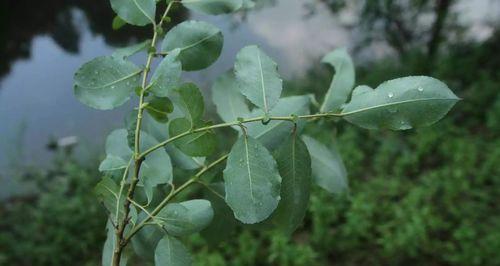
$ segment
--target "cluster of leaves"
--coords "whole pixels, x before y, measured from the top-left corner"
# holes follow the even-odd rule
[[[134,91],[139,97],[139,105],[126,120],[125,128],[113,131],[106,140],[106,157],[98,169],[105,175],[94,190],[109,213],[108,234],[103,253],[103,265],[125,263],[130,254],[134,253],[147,260],[154,260],[156,265],[190,265],[191,259],[188,251],[177,238],[205,230],[227,230],[221,223],[263,224],[278,228],[290,235],[300,224],[305,214],[312,181],[331,193],[341,193],[347,189],[346,170],[337,151],[308,136],[299,137],[305,121],[331,117],[340,117],[362,128],[403,130],[432,124],[442,118],[458,100],[445,84],[433,78],[422,76],[405,77],[385,82],[375,89],[365,86],[354,87],[355,77],[352,61],[344,49],[338,49],[325,56],[323,62],[330,64],[335,68],[336,73],[320,107],[312,106],[311,95],[292,96],[281,98],[283,87],[276,63],[257,46],[247,46],[237,54],[234,69],[221,76],[213,86],[213,99],[223,123],[217,124],[204,120],[204,99],[196,84],[182,82],[182,71],[197,71],[210,66],[220,55],[223,44],[223,36],[220,30],[207,22],[189,21],[181,23],[163,35],[162,25],[168,20],[168,13],[172,6],[179,3],[194,11],[214,15],[234,12],[252,7],[251,1],[231,0],[195,0],[167,1],[168,6],[160,21],[156,23],[156,0],[111,0],[111,6],[123,22],[138,26],[153,25],[154,33],[153,38],[140,44],[118,50],[110,56],[99,57],[83,65],[75,74],[74,94],[81,102],[93,108],[106,110],[118,107],[128,101]],[[217,158],[211,163],[206,163],[217,151],[218,144],[214,129],[231,127],[238,136],[229,153]],[[224,201],[199,199],[173,202],[177,195],[191,185],[200,183]],[[215,180],[210,184],[200,181],[202,176],[227,159],[227,163],[222,173],[223,180]],[[129,61],[128,56],[147,50],[148,59],[145,67],[141,68]],[[192,178],[183,183],[175,178],[175,168],[197,171]],[[148,81],[152,61],[157,57],[163,58]],[[162,48],[157,52],[156,41],[163,36]],[[312,107],[319,112],[310,115]],[[129,239],[134,250],[128,249]]]

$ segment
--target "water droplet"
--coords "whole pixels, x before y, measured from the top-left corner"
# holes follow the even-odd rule
[[[97,76],[99,73],[97,70],[93,72],[96,74]]]
[[[115,89],[115,88],[114,84],[112,87],[111,85],[111,89]]]
[[[421,87],[417,87],[419,88],[417,89],[419,92],[423,92],[425,90]]]
[[[398,109],[394,108],[390,108],[388,109],[389,113],[397,113],[398,111]]]
[[[388,96],[390,98],[394,97],[394,94],[393,93],[389,93]]]

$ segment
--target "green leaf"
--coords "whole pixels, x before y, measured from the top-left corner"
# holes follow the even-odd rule
[[[203,13],[211,15],[215,15],[231,13],[238,10],[242,7],[242,0],[182,0],[181,3],[187,8],[194,11]]]
[[[258,122],[246,124],[248,134],[257,139],[268,149],[272,150],[279,146],[286,137],[290,134],[293,129],[293,122],[281,120],[272,121],[265,125]],[[301,96],[293,96],[282,98],[271,112],[270,116],[289,116],[293,114],[298,115],[304,115],[309,114],[310,97],[306,95]],[[253,111],[250,117],[256,117],[261,116],[264,114],[262,110],[257,109]],[[302,129],[305,123],[304,120],[298,120],[298,132]]]
[[[224,122],[233,122],[240,118],[244,118],[249,117],[250,113],[249,107],[246,104],[244,96],[239,92],[238,87],[233,71],[228,71],[219,77],[215,82],[212,88],[212,100],[216,106],[218,115],[221,117]]]
[[[127,143],[130,149],[134,149],[135,143],[135,133],[137,125],[137,120],[138,112],[137,110],[133,110],[126,116],[125,121],[125,125],[127,132]]]
[[[278,172],[276,162],[267,149],[256,140],[251,137],[245,136],[240,136],[230,152],[224,172],[224,177],[226,196],[226,201],[233,211],[236,218],[244,223],[251,224],[262,221],[271,215],[277,206],[280,199],[280,188],[281,178]]]
[[[137,233],[131,240],[132,245],[134,252],[138,255],[143,259],[149,261],[154,261],[154,252],[155,248],[165,233],[157,226],[146,226],[140,229]],[[141,221],[148,216],[142,211],[140,215]]]
[[[186,83],[180,87],[172,97],[172,99],[179,107],[186,116],[187,119],[191,122],[193,127],[203,116],[204,112],[204,103],[203,96],[198,88],[195,84],[191,83]]]
[[[151,194],[149,194],[156,185],[168,183],[172,180],[173,173],[170,158],[164,149],[158,149],[148,155],[142,165],[139,178],[140,180],[140,185],[144,186],[147,193],[149,201],[151,201]],[[106,144],[106,158],[100,165],[100,171],[106,171],[115,170],[116,165],[111,169],[105,168],[112,162],[117,161],[116,156],[127,163],[118,169],[125,168],[133,155],[133,150],[128,144],[128,133],[126,129],[119,129],[114,131],[107,137]],[[141,152],[157,144],[159,142],[148,134],[144,132],[141,132]]]
[[[262,109],[267,113],[271,110],[278,101],[282,90],[282,81],[277,71],[277,67],[276,63],[256,46],[248,46],[244,48],[237,54],[235,66],[235,72],[241,92],[253,103]]]
[[[74,82],[74,92],[77,99],[88,106],[98,109],[105,110],[112,109],[125,103],[130,98],[130,94],[136,87],[140,86],[139,74],[142,73],[140,69],[132,63],[125,60],[109,56],[96,58],[85,64],[75,73]]]
[[[200,168],[203,164],[206,158],[202,157],[191,157],[185,154],[173,145],[167,145],[165,148],[172,160],[173,164],[177,167],[187,170],[191,170]],[[145,130],[158,140],[164,140],[169,139],[168,128],[168,123],[160,123],[151,118],[151,116],[147,115],[143,118],[144,120],[144,126]],[[180,109],[175,107],[174,108],[174,114],[176,109]]]
[[[254,8],[256,4],[255,3],[254,1],[250,0],[243,0],[242,7],[241,9],[245,10]]]
[[[198,232],[205,228],[211,221],[213,217],[213,210],[209,201],[205,200],[201,200],[191,200],[179,203],[170,203],[157,214],[155,221],[162,225],[169,234],[176,236],[183,236]]]
[[[112,22],[112,29],[114,30],[118,30],[124,26],[126,25],[126,21],[125,21],[118,16],[115,16]]]
[[[223,36],[220,30],[216,27],[206,22],[194,21],[187,21],[177,25],[169,31],[166,35],[162,45],[162,52],[170,52],[176,48],[180,48],[179,60],[181,61],[183,70],[192,71],[203,69],[214,63],[221,54],[223,43]]]
[[[148,91],[159,97],[165,97],[169,95],[171,91],[178,87],[180,84],[182,71],[182,67],[180,62],[178,58],[180,51],[179,49],[175,49],[166,56],[162,61],[156,70],[152,77],[151,82],[151,87]]]
[[[125,21],[130,24],[139,26],[143,26],[151,23],[155,23],[156,4],[155,0],[111,0],[111,6],[114,11]]]
[[[160,241],[157,246],[155,250],[155,266],[187,266],[192,264],[192,260],[191,256],[188,251],[183,245],[180,241],[171,236],[165,235]]]
[[[196,157],[200,157],[207,156],[213,153],[217,145],[216,135],[210,130],[206,130],[208,131],[204,131],[190,134],[179,139],[174,141],[174,145],[187,155]],[[178,118],[171,121],[169,125],[169,135],[174,137],[183,133],[191,131],[191,123],[188,119],[184,118]]]
[[[140,52],[145,51],[151,46],[151,40],[146,40],[142,42],[137,44],[115,50],[112,55],[113,57],[121,59],[125,59]]]
[[[103,177],[103,179],[98,183],[94,189],[94,192],[97,196],[99,200],[104,206],[108,210],[110,218],[114,221],[122,220],[124,216],[124,209],[123,204],[125,200],[124,190],[120,194],[120,188],[111,178],[107,177]]]
[[[273,223],[279,226],[282,230],[288,234],[292,234],[301,223],[305,215],[309,200],[311,181],[311,159],[307,148],[303,141],[293,136],[288,139],[275,153],[275,157],[278,165],[279,172],[282,178],[281,191],[281,199],[275,212],[272,217]]]
[[[355,89],[351,100],[344,108],[341,113],[346,120],[358,126],[369,129],[377,129],[386,128],[396,130],[403,130],[415,127],[428,126],[440,120],[453,106],[459,99],[444,83],[434,78],[422,76],[412,76],[392,80],[384,82],[374,90],[366,86],[360,86]]]
[[[148,104],[145,109],[151,116],[152,117],[159,122],[164,123],[168,122],[168,115],[173,112],[174,107],[172,102],[171,102],[169,98],[163,97],[153,97],[153,98]]]
[[[325,56],[322,60],[322,62],[332,65],[335,70],[335,74],[333,78],[329,89],[326,94],[322,105],[319,112],[335,112],[339,111],[341,106],[347,101],[355,83],[355,69],[351,58],[344,47],[341,49],[336,49]]]
[[[308,136],[303,136],[302,138],[308,149],[311,156],[312,173],[315,183],[331,193],[340,194],[348,189],[346,169],[340,156],[336,149],[329,149],[323,144]]]
[[[206,194],[206,198],[211,202],[214,212],[214,216],[210,225],[205,228],[201,233],[204,238],[208,240],[210,244],[215,244],[219,243],[224,240],[229,238],[234,232],[236,228],[237,224],[232,211],[224,200],[225,194],[224,188],[224,184],[220,182],[221,183],[209,184],[210,190],[207,190]]]

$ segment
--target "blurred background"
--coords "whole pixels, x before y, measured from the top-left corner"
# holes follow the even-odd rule
[[[275,59],[285,80],[286,94],[325,93],[332,77],[332,69],[319,63],[322,56],[334,48],[347,47],[354,59],[357,72],[357,83],[375,87],[382,81],[406,75],[428,75],[444,80],[456,94],[464,99],[441,121],[432,127],[401,132],[363,130],[345,123],[327,124],[320,128],[305,128],[308,133],[328,143],[336,142],[349,172],[350,192],[342,196],[332,196],[318,189],[314,190],[305,222],[290,239],[272,231],[259,233],[246,229],[239,229],[237,234],[222,243],[209,243],[198,234],[187,241],[198,265],[500,265],[500,87],[500,0],[257,0],[257,9],[236,15],[213,17],[190,13],[181,7],[174,11],[173,24],[188,19],[205,20],[221,28],[225,38],[224,50],[220,59],[207,70],[186,74],[185,79],[198,83],[209,100],[211,84],[216,77],[232,67],[236,53],[247,44],[258,44]],[[123,127],[123,116],[135,103],[105,112],[90,109],[74,99],[72,87],[73,74],[80,65],[94,57],[110,54],[114,49],[138,42],[149,37],[150,31],[129,26],[114,32],[110,26],[114,15],[107,0],[1,0],[0,5],[0,265],[100,265],[101,250],[105,237],[105,213],[91,192],[100,177],[96,167],[103,156],[103,140],[112,129]],[[131,58],[138,64],[144,64],[144,54]],[[210,103],[211,117],[217,119]]]

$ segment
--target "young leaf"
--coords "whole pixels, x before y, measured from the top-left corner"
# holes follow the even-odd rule
[[[277,67],[276,63],[256,46],[248,46],[244,48],[237,54],[235,66],[235,72],[241,92],[253,103],[267,113],[271,110],[278,101],[282,90],[282,81],[277,71]]]
[[[261,123],[250,123],[246,124],[248,134],[257,139],[268,149],[272,150],[279,146],[282,142],[289,135],[293,128],[293,123],[289,121],[279,120],[270,122],[266,126]],[[305,95],[303,96],[293,96],[281,98],[273,110],[272,110],[270,115],[275,116],[289,116],[293,114],[298,115],[304,115],[309,114],[310,97]],[[252,112],[251,117],[263,116],[263,111],[258,109]],[[298,130],[300,131],[304,125],[304,120],[298,120]]]
[[[278,166],[279,172],[282,177],[281,192],[281,199],[275,212],[272,219],[273,223],[279,226],[286,234],[291,234],[301,223],[305,215],[309,199],[311,183],[311,159],[306,146],[300,138],[291,137],[276,151],[275,156]]]
[[[187,21],[177,25],[169,31],[166,35],[162,45],[162,52],[170,52],[178,48],[180,49],[179,60],[181,61],[183,70],[190,71],[200,70],[209,66],[217,60],[221,53],[223,44],[223,36],[220,30],[216,27],[206,22],[194,21]]]
[[[155,250],[155,266],[188,266],[192,264],[192,260],[191,256],[188,251],[183,245],[180,241],[171,236],[165,235],[160,241],[157,246]]]
[[[329,149],[324,145],[316,140],[308,136],[303,136],[302,138],[308,149],[311,156],[312,173],[315,183],[324,189],[331,193],[340,194],[348,189],[346,169],[341,158],[336,149]]]
[[[370,89],[366,86],[358,87],[354,90],[351,101],[346,105],[342,111],[343,117],[348,121],[363,128],[372,129],[377,129],[386,128],[396,130],[405,130],[415,127],[428,126],[440,120],[453,106],[459,99],[444,83],[434,78],[423,76],[412,76],[392,80],[384,82],[375,89]]]
[[[191,134],[174,141],[174,145],[187,155],[197,157],[201,157],[210,155],[214,152],[217,144],[216,136],[212,131],[208,130],[207,131],[199,132]],[[183,133],[191,131],[192,126],[191,122],[185,118],[178,118],[171,121],[169,125],[169,136],[176,136]]]
[[[115,50],[112,54],[113,57],[121,59],[125,59],[133,55],[146,50],[151,46],[151,40],[146,40],[142,42],[134,45],[122,48]]]
[[[214,84],[212,88],[212,100],[216,106],[218,115],[221,117],[224,122],[234,122],[240,117],[244,118],[250,116],[250,111],[248,105],[246,104],[244,96],[239,91],[235,76],[233,71],[229,71],[218,77]]]
[[[355,83],[355,71],[353,63],[349,55],[343,47],[342,49],[336,49],[325,56],[322,60],[322,62],[332,65],[335,69],[335,74],[333,78],[329,89],[326,94],[322,105],[319,112],[334,112],[339,111],[342,104],[346,103]]]
[[[150,92],[159,97],[164,97],[168,96],[173,89],[177,88],[180,84],[181,77],[182,71],[182,67],[180,62],[178,58],[180,51],[179,49],[175,49],[167,55],[162,61],[156,70],[152,77],[151,82],[151,87],[149,90]]]
[[[107,136],[105,146],[106,156],[105,160],[100,164],[99,169],[101,171],[110,171],[125,168],[128,164],[131,157],[133,153],[131,149],[128,145],[127,136],[127,132],[124,130],[116,130],[111,133]]]
[[[120,194],[120,188],[111,178],[107,177],[103,177],[103,179],[98,183],[94,189],[94,192],[102,203],[109,213],[110,218],[114,221],[121,220],[124,215],[124,210],[123,203],[125,202],[125,198],[124,191]]]
[[[126,116],[125,121],[125,127],[127,131],[127,143],[130,149],[134,149],[135,143],[135,132],[137,125],[137,120],[138,112],[137,110],[133,110]]]
[[[115,108],[125,103],[130,98],[130,94],[136,87],[140,86],[139,74],[142,73],[140,69],[132,63],[125,60],[109,56],[96,58],[85,64],[75,73],[74,82],[74,91],[76,98],[86,105],[97,109],[106,110]]]
[[[210,191],[206,190],[206,198],[211,202],[214,212],[214,216],[210,225],[206,227],[202,232],[201,230],[201,235],[206,239],[212,244],[215,244],[230,237],[236,228],[237,222],[235,219],[232,211],[224,200],[225,194],[224,185],[221,181],[220,183],[210,184]]]
[[[148,104],[145,109],[151,116],[152,117],[159,122],[164,123],[168,122],[168,115],[173,112],[174,107],[172,102],[171,102],[169,98],[165,97],[154,97]]]
[[[280,199],[280,188],[281,178],[278,172],[276,162],[267,149],[259,142],[251,137],[243,135],[237,141],[234,145],[229,155],[224,173],[225,188],[226,194],[226,201],[233,211],[236,218],[244,223],[251,224],[262,221],[271,215],[277,206]]]
[[[217,15],[222,14],[231,13],[241,8],[242,4],[242,0],[182,0],[181,3],[187,8],[194,11],[203,13],[211,15]]]
[[[205,228],[211,221],[213,217],[213,210],[209,201],[205,200],[191,200],[179,203],[171,203],[161,210],[155,218],[155,220],[165,228],[169,234],[176,236],[182,236],[198,232]]]
[[[126,25],[126,21],[125,21],[118,16],[115,16],[112,22],[112,29],[115,30],[119,30],[121,28],[125,25]]]
[[[114,11],[125,21],[130,24],[139,26],[143,26],[151,23],[155,23],[154,19],[156,10],[156,4],[155,0],[111,0],[111,6]]]

